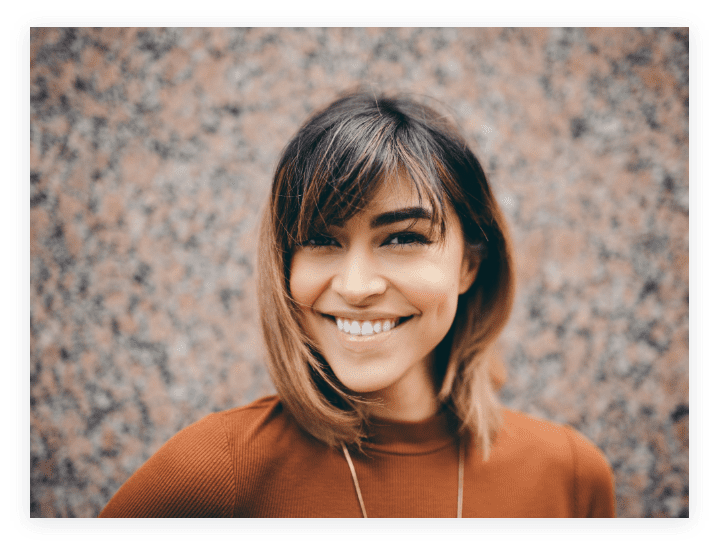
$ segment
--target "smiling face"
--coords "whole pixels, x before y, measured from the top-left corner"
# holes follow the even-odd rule
[[[456,313],[458,296],[469,289],[477,273],[477,264],[464,254],[465,246],[457,216],[452,212],[448,218],[446,239],[441,243],[434,238],[428,211],[422,208],[413,187],[405,182],[397,186],[384,186],[366,208],[346,222],[343,227],[331,226],[325,234],[315,236],[294,250],[290,268],[290,294],[301,306],[303,326],[341,383],[356,393],[382,398],[389,409],[383,416],[410,419],[433,413],[435,390],[432,380],[432,352],[449,331]]]

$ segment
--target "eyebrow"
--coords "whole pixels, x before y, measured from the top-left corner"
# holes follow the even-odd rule
[[[373,229],[384,226],[407,220],[425,219],[429,220],[433,219],[431,213],[423,207],[415,206],[387,212],[378,215],[371,220],[370,227]]]
[[[393,224],[407,220],[432,220],[432,215],[430,211],[422,207],[414,206],[385,212],[378,215],[373,218],[370,223],[370,228],[373,229]],[[332,226],[344,228],[346,223],[329,224]]]

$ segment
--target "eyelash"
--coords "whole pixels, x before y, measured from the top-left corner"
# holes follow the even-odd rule
[[[401,232],[393,234],[385,241],[384,245],[394,247],[404,248],[409,246],[420,245],[428,245],[432,242],[426,237],[424,235],[412,232]],[[328,236],[318,235],[309,239],[300,246],[311,249],[317,249],[334,246],[328,243],[328,241],[336,241]],[[388,242],[395,239],[398,239],[398,243],[391,244]],[[323,244],[312,243],[312,241],[324,241]],[[401,240],[407,240],[404,242]]]

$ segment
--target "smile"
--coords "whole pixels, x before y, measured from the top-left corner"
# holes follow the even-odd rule
[[[323,314],[321,315],[329,320],[335,322],[337,329],[343,334],[355,337],[369,337],[390,332],[396,327],[402,324],[415,316],[370,320],[360,320],[340,318]]]
[[[377,333],[385,332],[389,331],[396,326],[400,318],[368,321],[362,320],[353,320],[338,318],[336,318],[337,328],[345,333],[353,335],[371,335]]]

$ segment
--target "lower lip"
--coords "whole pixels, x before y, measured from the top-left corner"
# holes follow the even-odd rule
[[[337,336],[341,345],[349,351],[360,352],[374,349],[388,341],[394,335],[414,319],[414,316],[389,330],[364,336],[360,335],[353,335],[345,332],[338,329],[337,324],[334,318],[324,318],[328,323],[331,329]]]

